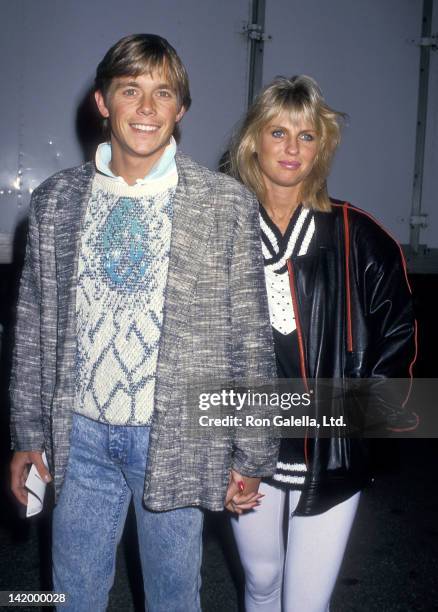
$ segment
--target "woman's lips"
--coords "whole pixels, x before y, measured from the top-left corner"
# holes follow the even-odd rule
[[[294,170],[298,169],[301,165],[302,164],[298,161],[292,161],[282,160],[278,162],[281,166],[287,169]]]

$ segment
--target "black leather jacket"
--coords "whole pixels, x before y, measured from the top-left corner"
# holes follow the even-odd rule
[[[332,213],[315,213],[316,234],[312,249],[304,256],[294,257],[288,263],[291,288],[299,342],[301,374],[304,379],[335,378],[365,378],[370,379],[393,378],[411,378],[416,352],[416,326],[413,314],[411,294],[407,278],[405,263],[399,246],[382,227],[365,212],[350,205],[333,200]],[[306,482],[295,514],[302,515],[318,514],[343,501],[366,485],[369,479],[366,441],[361,439],[336,438],[322,439],[308,437],[305,441],[305,454],[308,470]]]

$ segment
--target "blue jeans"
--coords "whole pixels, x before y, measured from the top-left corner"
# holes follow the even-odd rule
[[[164,512],[154,512],[146,510],[142,502],[149,436],[149,427],[108,426],[76,414],[73,418],[70,453],[65,479],[53,518],[53,579],[55,592],[67,593],[69,604],[60,608],[64,612],[100,612],[107,608],[108,594],[114,580],[116,549],[121,537],[131,497],[134,501],[147,612],[200,612],[200,570],[202,550],[202,512],[197,508],[185,508]]]

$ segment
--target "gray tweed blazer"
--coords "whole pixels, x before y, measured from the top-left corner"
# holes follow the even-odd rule
[[[169,267],[158,362],[154,409],[144,493],[145,506],[153,510],[164,510],[196,504],[214,510],[222,510],[230,466],[249,476],[270,476],[275,470],[278,443],[266,433],[257,442],[233,435],[187,435],[189,412],[194,410],[187,391],[202,380],[232,380],[246,378],[262,381],[275,377],[275,364],[260,245],[257,204],[249,192],[231,178],[203,168],[184,155],[177,154],[179,180],[175,196]],[[91,163],[63,171],[48,179],[33,192],[30,210],[28,243],[19,296],[11,388],[12,407],[11,416],[12,446],[17,450],[46,450],[58,497],[63,480],[69,453],[69,441],[75,393],[76,320],[75,313],[78,256],[80,247],[81,229],[95,171]]]

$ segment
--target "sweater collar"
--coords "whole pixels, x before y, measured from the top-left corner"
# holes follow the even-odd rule
[[[162,179],[171,174],[175,173],[176,169],[175,162],[175,156],[177,148],[175,139],[172,136],[170,142],[165,149],[162,155],[144,178],[135,180],[137,185],[144,185],[157,179]],[[126,184],[126,182],[121,176],[117,176],[111,171],[110,166],[112,152],[110,142],[100,143],[97,149],[95,157],[95,162],[98,172],[107,176],[118,182]]]

